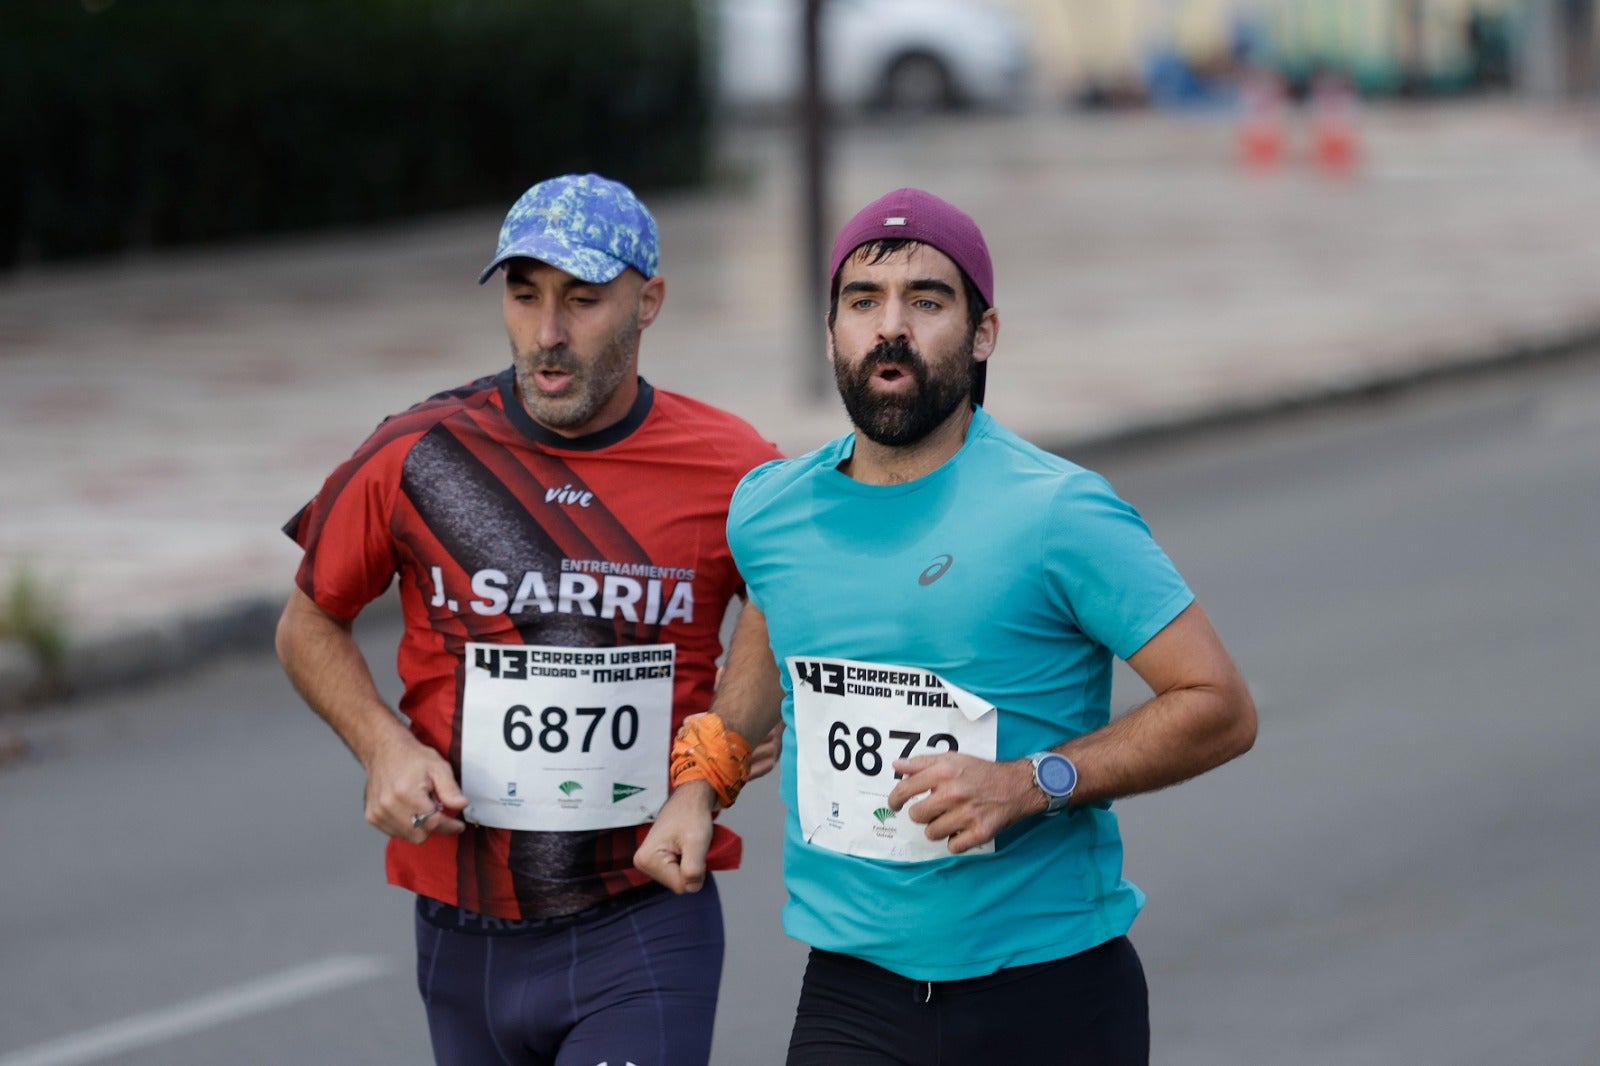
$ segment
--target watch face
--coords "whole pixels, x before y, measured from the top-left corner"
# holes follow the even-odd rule
[[[1070,793],[1075,786],[1077,774],[1074,765],[1064,756],[1057,754],[1042,758],[1037,767],[1039,783],[1044,790],[1052,795],[1061,796]]]

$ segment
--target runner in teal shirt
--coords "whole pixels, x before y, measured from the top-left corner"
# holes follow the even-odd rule
[[[797,460],[767,464],[746,476],[729,508],[729,542],[754,603],[764,610],[779,667],[796,657],[827,657],[928,671],[997,707],[997,758],[1014,760],[1100,728],[1109,718],[1112,655],[1129,658],[1194,599],[1138,515],[1101,477],[1033,447],[978,410],[957,455],[921,479],[889,486],[864,484],[838,471],[854,446],[853,434]],[[811,946],[851,954],[913,979],[944,981],[1076,953],[1127,932],[1143,901],[1141,892],[1122,878],[1122,847],[1115,814],[1099,804],[1053,818],[1031,816],[1001,832],[994,851],[912,863],[856,857],[809,842],[798,815],[793,678],[781,668],[787,736],[780,778],[786,806],[786,931]],[[889,788],[894,774],[888,759],[866,761]],[[851,762],[862,747],[856,733],[871,722],[850,722]],[[881,738],[882,751],[897,756],[903,744]]]
[[[843,228],[832,249],[828,355],[854,432],[800,459],[762,465],[743,479],[729,509],[728,542],[752,596],[709,715],[685,724],[674,744],[673,792],[634,859],[640,868],[679,893],[701,889],[714,806],[733,802],[746,776],[748,742],[784,721],[786,931],[812,947],[790,1042],[788,1066],[1016,1062],[1121,1066],[1149,1061],[1148,1001],[1144,972],[1127,934],[1145,899],[1122,875],[1122,843],[1111,800],[1183,782],[1245,752],[1255,741],[1255,709],[1241,676],[1194,596],[1138,515],[1100,476],[1020,440],[980,406],[1000,326],[988,247],[971,217],[923,190],[900,189],[868,205]],[[1112,659],[1121,657],[1151,687],[1153,698],[1111,721]]]

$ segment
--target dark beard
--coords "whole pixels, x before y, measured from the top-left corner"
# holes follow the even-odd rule
[[[969,335],[951,366],[938,372],[912,350],[904,337],[876,345],[857,366],[850,367],[836,357],[834,361],[836,384],[851,421],[860,432],[879,445],[899,447],[917,443],[940,425],[971,395],[976,364],[972,360],[975,339]],[[886,364],[899,364],[914,380],[917,387],[903,396],[885,397],[874,395],[869,385],[875,370]]]

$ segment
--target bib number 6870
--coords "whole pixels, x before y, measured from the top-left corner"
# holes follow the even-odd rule
[[[828,751],[830,764],[838,771],[846,771],[853,764],[861,775],[872,777],[879,775],[886,767],[882,750],[884,735],[873,726],[863,726],[856,729],[853,734],[848,723],[836,720],[828,730]],[[890,730],[888,736],[890,741],[902,745],[899,753],[890,758],[906,758],[912,756],[919,744],[944,752],[955,752],[959,750],[959,744],[954,736],[948,733],[938,733],[926,737],[920,732],[904,730]],[[904,775],[895,772],[895,780]]]
[[[508,748],[518,752],[528,750],[536,740],[543,751],[556,754],[566,750],[573,738],[568,731],[569,714],[563,707],[549,706],[540,711],[537,733],[531,723],[533,712],[526,705],[516,704],[507,709],[503,721],[503,738]],[[636,742],[639,730],[639,717],[635,706],[623,704],[610,714],[610,739],[615,750],[628,750]],[[583,732],[580,751],[588,753],[598,728],[608,715],[608,709],[603,707],[577,707],[574,713],[581,719],[589,719]],[[573,729],[581,728],[581,722]]]

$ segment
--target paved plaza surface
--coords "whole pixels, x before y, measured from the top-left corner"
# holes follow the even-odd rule
[[[1049,112],[852,126],[833,145],[829,196],[832,224],[897,185],[922,185],[970,211],[992,248],[1002,329],[989,380],[988,410],[1032,440],[1067,453],[1088,443],[1356,394],[1428,376],[1563,351],[1600,335],[1600,113],[1496,101],[1368,109],[1360,116],[1361,166],[1352,176],[1328,175],[1313,164],[1303,115],[1291,119],[1286,164],[1265,174],[1240,166],[1235,127],[1218,117]],[[68,643],[63,680],[80,690],[182,664],[213,649],[267,637],[299,555],[278,528],[382,417],[438,390],[501,368],[509,361],[496,287],[472,284],[492,250],[501,210],[485,209],[372,229],[29,269],[0,279],[0,576],[26,571],[61,603]],[[815,395],[818,329],[802,254],[800,158],[780,129],[730,133],[711,187],[645,196],[661,224],[668,302],[643,343],[644,376],[737,412],[794,455],[846,430],[833,394]],[[38,686],[38,668],[25,648],[0,648],[0,704],[23,702]]]

